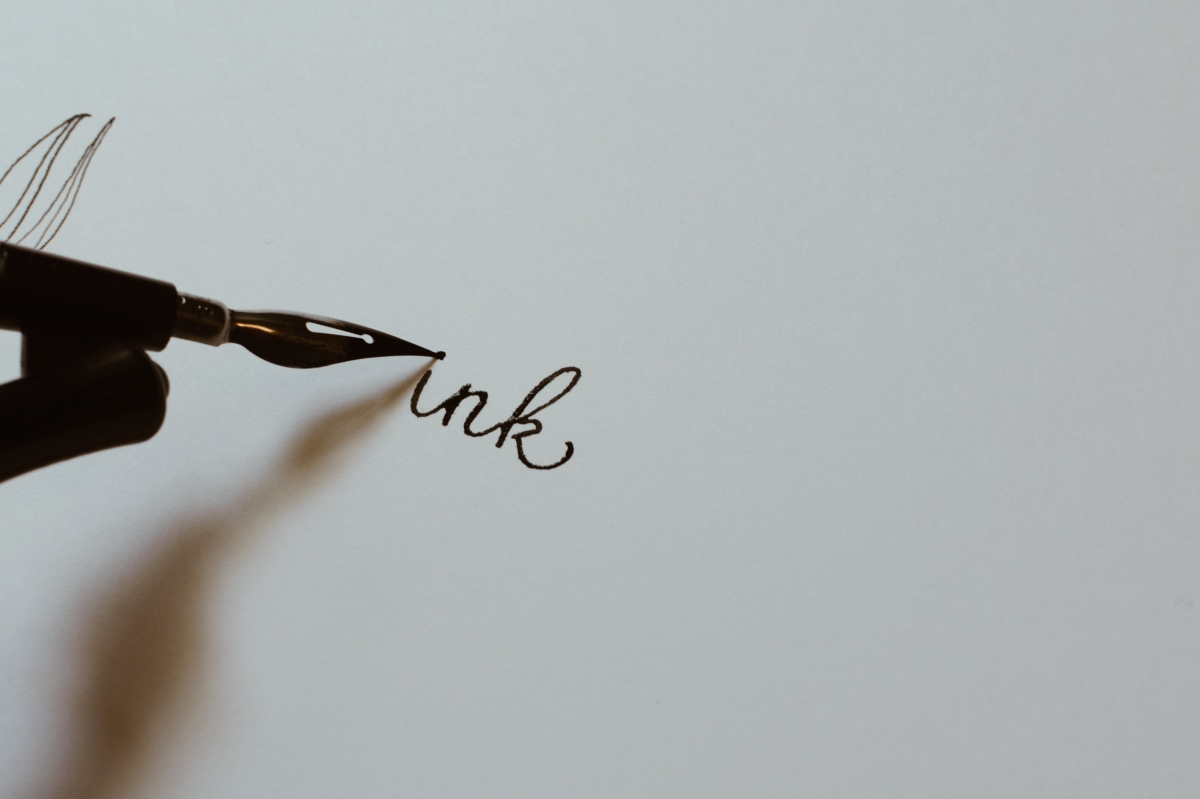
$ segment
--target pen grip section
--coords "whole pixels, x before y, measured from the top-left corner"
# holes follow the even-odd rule
[[[126,340],[151,351],[163,350],[171,337],[179,304],[178,294],[172,284],[10,244],[0,243],[0,326],[38,335],[44,334],[88,340]]]

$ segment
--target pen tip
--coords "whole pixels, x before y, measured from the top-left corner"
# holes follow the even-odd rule
[[[444,360],[447,354],[443,351],[439,351],[433,356],[439,360]]]

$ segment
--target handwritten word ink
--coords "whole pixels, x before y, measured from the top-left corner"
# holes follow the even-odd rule
[[[518,459],[529,468],[547,470],[562,466],[572,457],[574,450],[572,442],[565,442],[565,454],[558,461],[546,465],[536,464],[527,459],[523,449],[525,438],[542,432],[543,426],[540,420],[533,418],[538,413],[557,402],[573,389],[581,377],[581,370],[575,367],[565,367],[554,372],[536,385],[506,420],[479,431],[472,429],[473,422],[486,405],[488,398],[487,391],[472,391],[469,383],[464,385],[452,395],[429,411],[420,411],[417,405],[433,370],[426,371],[412,394],[410,408],[413,414],[419,417],[428,417],[442,410],[443,414],[442,425],[447,426],[460,403],[469,398],[477,398],[477,403],[464,420],[463,429],[468,436],[481,437],[499,431],[496,447],[502,447],[515,425],[532,425],[532,428],[510,434],[515,443]],[[551,398],[530,410],[530,406],[560,375],[572,374],[568,383]]]

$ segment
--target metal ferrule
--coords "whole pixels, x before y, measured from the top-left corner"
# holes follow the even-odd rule
[[[179,292],[179,305],[172,336],[214,346],[218,346],[229,341],[231,318],[229,309],[220,302]]]

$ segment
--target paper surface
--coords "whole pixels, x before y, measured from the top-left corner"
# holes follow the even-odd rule
[[[490,393],[483,424],[503,420],[540,379],[567,365],[583,374],[527,447],[542,462],[576,449],[562,469],[534,472],[488,441],[410,414],[404,401],[268,511],[237,504],[263,485],[279,486],[281,458],[315,419],[420,374],[421,359],[381,359],[307,371],[276,368],[237,348],[174,342],[156,358],[172,378],[167,424],[150,443],[80,458],[0,485],[0,794],[43,796],[88,747],[78,697],[96,682],[97,619],[112,608],[165,608],[146,628],[176,646],[142,760],[129,762],[122,797],[518,796],[1189,796],[1198,792],[1200,537],[1198,382],[1200,258],[1196,9],[1180,3],[1014,3],[970,9],[942,3],[462,4],[209,3],[195,7],[128,3],[28,4],[4,9],[2,162],[73,113],[92,112],[82,139],[116,116],[53,252],[161,279],[237,308],[293,310],[343,318],[449,353],[428,384],[426,408],[468,383]],[[182,530],[238,528],[237,545],[176,551]],[[17,376],[18,337],[2,334],[5,377]]]

